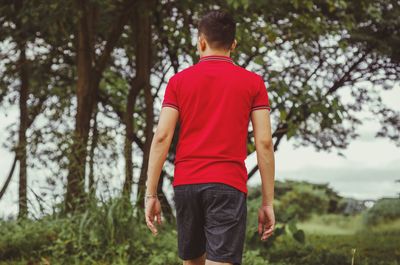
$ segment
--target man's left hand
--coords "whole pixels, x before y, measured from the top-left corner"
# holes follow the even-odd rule
[[[155,225],[155,219],[157,219],[157,223],[160,225],[162,224],[161,215],[161,205],[159,199],[155,197],[151,197],[149,198],[145,198],[145,213],[146,223],[149,228],[153,234],[153,235],[157,235],[158,231]]]

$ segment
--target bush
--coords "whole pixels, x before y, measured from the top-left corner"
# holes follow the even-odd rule
[[[145,224],[142,210],[134,208],[129,201],[119,198],[115,198],[105,202],[92,201],[84,213],[76,213],[70,216],[45,216],[39,220],[7,221],[0,222],[0,260],[0,264],[116,264],[177,265],[182,263],[177,254],[177,242],[176,223],[164,223],[158,236],[153,236]],[[347,233],[339,235],[337,232],[323,235],[304,233],[296,227],[296,218],[277,223],[274,234],[265,242],[260,242],[257,230],[257,210],[261,201],[256,195],[248,201],[248,211],[247,234],[243,256],[243,264],[259,265],[318,264],[330,265],[343,264],[350,264],[352,248],[357,249],[355,256],[355,264],[376,265],[395,265],[400,258],[398,251],[398,240],[400,233],[397,221],[374,227],[367,227],[357,233]],[[278,219],[285,214],[284,203],[288,209],[291,201],[305,211],[318,202],[326,206],[315,207],[319,211],[323,211],[327,205],[321,190],[300,185],[282,195],[283,201],[275,200],[275,206],[280,211],[276,213]],[[367,220],[373,220],[385,215],[384,221],[398,216],[398,200],[380,200],[368,213]],[[354,228],[357,223],[353,216],[322,215],[316,220],[309,220],[308,225],[335,225],[343,228]],[[300,241],[295,235],[302,236]],[[386,229],[374,229],[382,226]]]
[[[372,207],[365,212],[364,217],[364,223],[368,226],[375,225],[400,218],[400,198],[382,198],[377,201]]]
[[[0,260],[4,260],[19,257],[24,257],[39,256],[43,254],[43,248],[50,245],[53,241],[62,225],[61,223],[55,220],[49,220],[46,218],[36,221],[27,220],[7,221],[0,221]]]
[[[10,221],[1,224],[0,237],[0,260],[12,260],[23,259],[40,261],[43,257],[52,264],[147,264],[151,265],[174,264],[180,264],[176,249],[176,233],[174,224],[165,223],[160,229],[160,234],[156,237],[151,234],[144,221],[143,211],[138,210],[135,217],[132,205],[124,199],[115,198],[99,206],[92,202],[85,212],[62,218],[49,216],[37,221],[27,220],[22,222]]]
[[[287,192],[281,197],[279,206],[276,212],[284,214],[290,217],[295,216],[300,220],[304,220],[310,217],[311,213],[324,213],[328,211],[329,205],[329,200],[324,189],[317,189],[312,186],[308,185],[298,185],[294,186],[292,190]]]

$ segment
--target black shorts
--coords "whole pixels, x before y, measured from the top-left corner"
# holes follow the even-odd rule
[[[176,208],[176,215],[178,239],[178,254],[181,259],[186,260],[197,258],[206,252],[206,259],[218,262],[228,262],[234,264],[241,264],[245,238],[247,214],[247,198],[245,193],[231,186],[221,183],[202,183],[200,184],[191,184],[174,186],[174,200]]]

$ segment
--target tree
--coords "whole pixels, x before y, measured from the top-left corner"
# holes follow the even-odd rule
[[[168,75],[198,61],[194,39],[198,18],[208,9],[221,8],[231,11],[237,22],[238,48],[232,55],[236,64],[261,74],[267,83],[272,107],[271,113],[275,124],[273,135],[276,151],[285,137],[297,145],[310,145],[320,150],[329,152],[335,150],[339,153],[357,136],[357,128],[362,122],[359,116],[360,111],[369,111],[382,125],[376,136],[385,137],[399,144],[399,112],[384,105],[379,94],[384,89],[391,89],[399,78],[399,4],[393,0],[321,1],[312,0],[254,1],[166,1],[162,2],[136,1],[96,1],[54,2],[47,6],[35,0],[24,1],[18,14],[10,12],[14,1],[3,1],[0,6],[1,40],[4,44],[11,37],[13,45],[0,57],[5,58],[0,81],[0,103],[14,105],[18,99],[22,102],[21,108],[29,114],[23,116],[21,135],[27,131],[27,164],[52,170],[47,181],[56,189],[56,179],[66,183],[65,206],[67,211],[72,211],[84,205],[84,200],[87,196],[86,187],[92,195],[96,194],[95,185],[102,175],[109,183],[117,178],[112,174],[107,176],[104,169],[115,167],[121,153],[125,161],[125,179],[121,185],[125,195],[132,193],[134,184],[138,189],[138,202],[140,203],[147,167],[148,152],[158,112],[155,108]],[[27,61],[29,86],[28,101],[14,94],[19,91],[15,85],[21,78],[16,57]],[[173,177],[167,170],[173,163],[179,132],[178,124],[160,185]],[[11,135],[6,142],[12,151],[18,145],[13,138],[18,131],[10,128]],[[4,194],[16,164],[17,155],[0,195]],[[254,152],[253,133],[250,129],[248,153]],[[163,209],[171,216],[171,208],[167,200],[163,200]],[[142,158],[138,167],[133,163],[136,153]],[[123,152],[119,151],[118,139],[124,139]],[[16,20],[23,21],[20,30],[15,30]],[[34,57],[23,58],[23,48]],[[255,166],[249,173],[250,178],[259,169]],[[343,99],[342,94],[347,92],[350,102]],[[36,116],[40,117],[40,123],[33,123]],[[141,169],[135,177],[135,168]]]
[[[27,57],[27,46],[35,42],[36,35],[30,35],[29,32],[34,32],[39,28],[40,24],[35,15],[39,12],[33,3],[20,0],[21,1],[6,1],[1,7],[1,12],[5,15],[1,17],[3,25],[2,34],[5,38],[0,40],[5,43],[6,48],[13,47],[14,43],[15,53],[10,52],[1,56],[3,60],[6,69],[2,74],[0,85],[0,104],[7,93],[12,93],[12,88],[16,88],[19,97],[10,99],[10,104],[14,104],[18,98],[20,116],[19,121],[18,136],[18,142],[14,143],[14,139],[10,139],[9,144],[15,155],[11,168],[4,184],[0,192],[0,199],[5,194],[14,172],[18,160],[19,162],[19,179],[18,183],[19,205],[19,218],[27,218],[28,212],[27,179],[28,175],[27,170],[28,165],[27,154],[28,139],[27,138],[27,132],[41,111],[44,103],[49,95],[43,92],[40,86],[43,80],[48,81],[49,75],[43,73],[49,72],[49,66],[48,61],[39,59],[35,61]],[[33,103],[28,106],[28,99],[30,95]],[[7,45],[8,40],[11,42]]]
[[[90,129],[90,122],[94,107],[97,101],[99,90],[99,84],[111,54],[131,14],[133,2],[127,1],[119,6],[115,7],[116,16],[116,20],[111,28],[107,37],[104,41],[105,45],[100,55],[96,55],[96,27],[99,17],[99,8],[98,3],[86,1],[76,1],[76,7],[79,14],[78,24],[77,44],[77,109],[75,131],[71,151],[69,169],[67,180],[66,205],[66,210],[71,211],[76,209],[82,205],[85,197],[84,184],[85,179],[88,137]]]

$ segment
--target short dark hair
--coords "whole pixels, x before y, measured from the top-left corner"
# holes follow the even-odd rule
[[[212,10],[203,15],[198,24],[198,31],[199,37],[201,33],[203,33],[208,43],[212,49],[224,49],[229,50],[235,38],[236,28],[236,24],[232,16],[228,12],[217,10]]]

